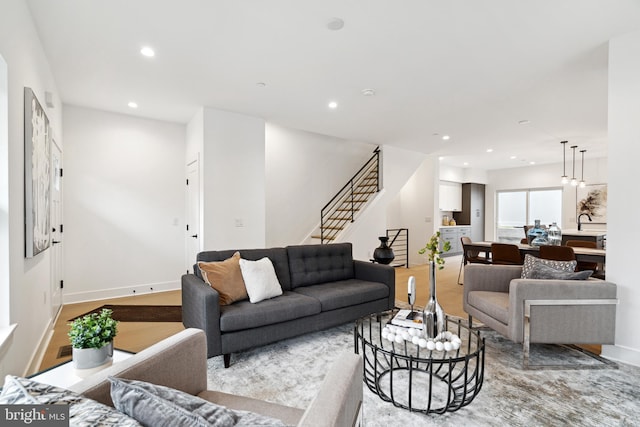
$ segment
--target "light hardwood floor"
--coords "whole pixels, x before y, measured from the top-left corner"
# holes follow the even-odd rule
[[[88,312],[105,304],[152,305],[181,305],[181,291],[172,291],[66,305],[62,307],[55,324],[52,336],[38,370],[42,370],[65,361],[70,360],[71,356],[57,358],[61,347],[69,345],[67,334],[69,321],[81,314]],[[183,329],[183,324],[176,322],[118,322],[118,334],[113,342],[116,348],[137,352]],[[437,293],[438,299],[446,313],[467,318],[462,308],[462,286],[457,284],[458,271],[460,264],[461,256],[448,257],[444,269],[437,271]],[[415,276],[417,296],[415,305],[421,308],[425,305],[429,295],[428,265],[409,268],[396,267],[396,300],[407,302],[407,283],[409,276]]]

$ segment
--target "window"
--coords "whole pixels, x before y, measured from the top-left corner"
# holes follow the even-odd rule
[[[542,225],[549,225],[555,222],[562,228],[562,189],[556,188],[551,189],[503,191],[497,193],[497,214],[496,235],[497,241],[511,243],[519,243],[524,236],[524,225],[533,225],[538,218]]]

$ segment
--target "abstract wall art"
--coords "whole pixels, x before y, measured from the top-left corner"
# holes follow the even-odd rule
[[[605,224],[607,223],[607,184],[597,184],[593,185],[587,185],[583,188],[577,187],[577,210],[576,217],[582,213],[585,213],[590,215],[593,222],[591,223]]]
[[[33,92],[30,88],[24,87],[24,102],[25,168],[25,256],[30,259],[49,247],[51,231],[50,222],[50,197],[51,175],[50,155],[51,145],[51,132],[49,122],[44,110]]]

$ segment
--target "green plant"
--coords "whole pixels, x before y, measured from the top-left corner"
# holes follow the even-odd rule
[[[112,310],[108,309],[103,309],[98,313],[93,313],[74,319],[69,325],[71,328],[68,333],[72,347],[77,349],[100,348],[112,341],[117,333],[117,321],[112,318]]]
[[[450,241],[445,241],[443,245],[442,252],[439,248],[440,237],[440,233],[439,231],[432,235],[430,239],[423,248],[418,251],[419,254],[423,254],[428,253],[428,261],[433,261],[437,265],[438,269],[444,269],[445,259],[441,257],[442,253],[449,251],[451,248]]]

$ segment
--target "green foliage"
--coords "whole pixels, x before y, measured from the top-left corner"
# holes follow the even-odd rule
[[[112,318],[112,310],[108,309],[102,309],[101,313],[92,313],[79,318],[74,319],[73,322],[68,324],[71,328],[68,334],[73,348],[81,349],[92,348],[100,348],[112,341],[117,333],[117,321]]]
[[[441,252],[439,248],[440,237],[440,233],[439,231],[432,235],[430,239],[423,248],[418,251],[419,254],[428,254],[428,260],[433,262],[437,265],[438,269],[444,269],[445,259],[441,257],[442,253],[447,252],[451,249],[450,241],[445,241],[443,245],[443,249]]]

